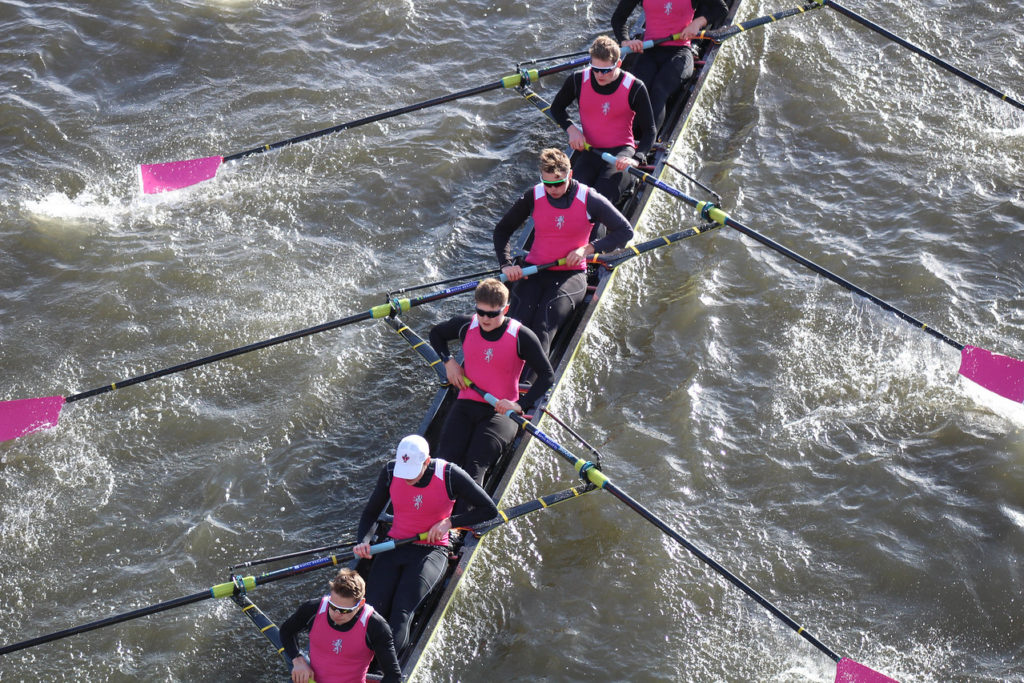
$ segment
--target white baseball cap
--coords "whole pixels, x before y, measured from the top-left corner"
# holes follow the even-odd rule
[[[394,476],[403,479],[411,479],[419,476],[422,466],[429,458],[429,446],[426,440],[422,436],[414,434],[403,438],[397,447],[395,461]]]

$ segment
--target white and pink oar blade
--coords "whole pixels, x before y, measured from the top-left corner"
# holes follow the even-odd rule
[[[0,402],[0,441],[12,440],[40,429],[50,428],[56,426],[62,407],[66,401],[64,396],[52,396],[42,398],[22,399]]]
[[[147,194],[176,190],[196,184],[214,177],[223,161],[222,155],[202,158],[154,164],[143,164],[139,166],[139,172],[142,191]]]
[[[848,658],[843,657],[838,663],[836,674],[835,683],[899,683],[894,679],[871,669]]]
[[[972,346],[965,346],[962,351],[959,373],[984,388],[1017,403],[1024,403],[1024,361],[1008,356],[993,353],[985,349]]]

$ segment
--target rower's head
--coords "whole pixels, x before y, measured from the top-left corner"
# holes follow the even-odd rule
[[[328,613],[331,620],[338,625],[344,624],[354,619],[365,602],[365,583],[362,577],[354,570],[347,568],[340,570],[336,576],[329,582],[331,592],[328,598]]]
[[[504,323],[509,307],[509,291],[505,284],[495,278],[488,278],[479,283],[474,293],[477,319],[481,329],[485,331],[491,331],[498,328]]]
[[[403,437],[396,450],[394,477],[404,480],[411,485],[416,483],[422,477],[430,461],[429,446],[425,438],[416,434]]]
[[[619,77],[621,70],[621,53],[619,45],[613,40],[607,36],[598,36],[592,44],[589,51],[591,58],[591,72],[592,76],[598,84],[604,86],[609,84]]]
[[[561,149],[553,148],[545,148],[540,155],[540,173],[542,182],[548,196],[555,199],[562,197],[567,192],[571,175],[571,169],[569,157]]]

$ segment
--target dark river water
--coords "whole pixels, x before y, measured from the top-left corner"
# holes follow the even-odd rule
[[[522,59],[575,51],[608,26],[614,2],[444,3],[435,1],[185,0],[178,2],[0,0],[0,399],[66,395],[364,310],[394,288],[492,267],[491,229],[516,195],[534,181],[536,153],[565,137],[512,93],[498,91],[230,164],[212,182],[165,196],[139,194],[136,164],[235,152],[500,78]],[[552,408],[601,450],[606,474],[835,650],[903,681],[999,681],[1024,679],[1024,410],[958,378],[958,352],[732,231],[723,230],[633,260],[617,277]],[[434,388],[431,376],[400,339],[380,323],[363,323],[67,405],[57,428],[0,444],[0,643],[9,643],[198,591],[226,580],[232,562],[334,542],[351,534],[381,464],[418,423]],[[718,190],[729,213],[960,341],[1023,358],[1024,114],[827,9],[731,38],[673,162]],[[601,492],[516,522],[485,543],[419,677],[431,681],[531,680],[832,681],[833,662],[612,497]],[[1,657],[0,680],[284,680],[281,662],[230,600],[212,600]],[[1024,60],[1023,3],[850,2],[854,9],[1020,99]],[[563,488],[575,475],[562,461],[535,444],[505,504]],[[275,620],[322,591],[328,571],[259,588],[252,596]],[[637,230],[644,239],[694,224],[692,210],[667,196],[655,202]],[[417,309],[407,321],[421,331],[467,304],[462,299]],[[739,12],[745,19],[790,6],[755,0]],[[560,75],[538,88],[553,97]]]

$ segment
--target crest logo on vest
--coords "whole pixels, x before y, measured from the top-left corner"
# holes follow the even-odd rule
[[[672,11],[672,3],[670,2],[665,4],[665,13],[666,15],[670,15]]]
[[[560,230],[564,227],[565,219],[564,215],[559,215],[556,220],[556,228]]]
[[[487,348],[484,355],[485,362],[491,362],[492,359],[494,354],[493,349],[494,348]]]
[[[610,108],[610,102],[604,102],[602,105],[602,111],[603,115],[607,116],[609,114]]]
[[[332,643],[334,653],[340,655],[342,650],[343,644],[343,639],[337,639]]]
[[[414,496],[413,502],[413,506],[418,510],[420,509],[423,503],[423,498],[422,494]]]

